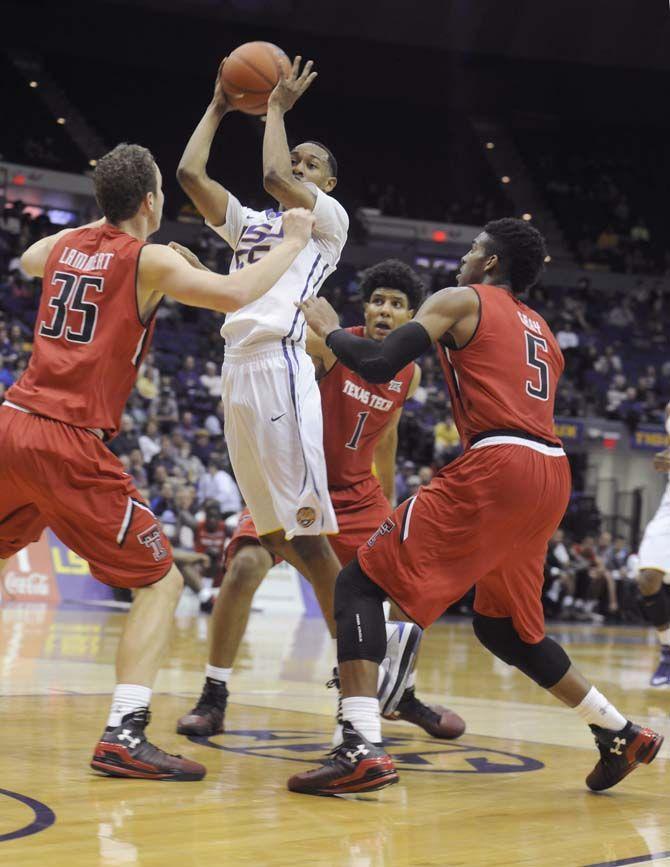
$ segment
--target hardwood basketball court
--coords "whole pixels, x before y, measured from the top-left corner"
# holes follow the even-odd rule
[[[394,867],[402,865],[577,865],[670,864],[670,811],[666,785],[667,746],[652,766],[639,769],[609,794],[593,795],[582,782],[598,756],[586,728],[574,714],[480,648],[467,621],[438,623],[425,637],[416,690],[424,700],[447,703],[467,719],[467,733],[455,742],[437,741],[406,723],[386,723],[384,729],[402,776],[399,785],[361,798],[315,798],[288,793],[285,779],[329,748],[335,695],[323,685],[330,675],[330,643],[320,618],[254,614],[233,679],[226,734],[196,744],[174,734],[175,720],[191,706],[201,687],[208,619],[180,608],[171,657],[157,684],[150,735],[160,746],[206,763],[209,774],[203,782],[182,784],[116,780],[94,775],[87,767],[92,748],[105,722],[114,679],[113,658],[124,615],[117,611],[84,607],[55,609],[28,604],[0,608],[0,653],[3,750],[0,754],[0,865],[66,867],[257,865],[335,865],[345,867]],[[668,735],[669,692],[646,688],[657,654],[654,635],[645,629],[551,626],[551,634],[563,641],[574,659],[622,711]]]

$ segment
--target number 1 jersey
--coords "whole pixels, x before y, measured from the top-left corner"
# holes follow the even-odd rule
[[[467,344],[458,350],[438,343],[438,355],[450,393],[454,419],[465,448],[471,445],[473,438],[480,434],[523,432],[548,443],[561,444],[554,432],[554,407],[557,385],[564,366],[563,356],[555,338],[545,320],[503,288],[491,285],[472,285],[480,299],[480,318],[476,331]]]
[[[28,367],[20,379],[7,392],[6,399],[24,409],[77,427],[100,429],[110,438],[118,431],[123,410],[135,382],[138,369],[149,346],[155,323],[153,314],[145,324],[141,321],[138,309],[136,279],[142,242],[108,223],[98,227],[81,228],[67,233],[55,244],[45,266],[40,304],[35,327],[33,352]]]
[[[331,490],[349,487],[371,477],[375,446],[396,410],[401,408],[405,402],[415,369],[413,362],[402,368],[390,382],[382,384],[370,384],[338,361],[319,381],[323,416],[324,438],[324,449],[328,474],[328,485]],[[357,336],[364,336],[365,329],[362,325],[346,329]]]

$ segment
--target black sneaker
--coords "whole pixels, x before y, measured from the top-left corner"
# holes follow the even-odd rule
[[[660,657],[658,665],[650,680],[650,685],[654,687],[664,686],[670,684],[670,646],[666,645],[661,645]]]
[[[391,720],[405,720],[418,726],[435,738],[444,739],[456,739],[464,733],[466,725],[463,719],[457,713],[438,705],[429,707],[416,697],[415,687],[409,687],[405,691],[395,711],[384,717]]]
[[[623,729],[617,732],[593,725],[589,726],[594,734],[601,758],[586,779],[587,786],[594,791],[600,791],[610,788],[619,782],[640,764],[650,764],[657,755],[665,737],[647,728],[642,728],[629,721]]]
[[[178,721],[176,731],[180,734],[204,737],[224,733],[224,719],[228,696],[229,694],[225,683],[206,678],[202,693],[195,707],[187,714],[181,717]]]
[[[343,727],[343,740],[341,745],[330,751],[323,761],[322,767],[292,776],[288,781],[287,786],[290,791],[306,794],[329,796],[343,794],[375,791],[398,782],[398,776],[391,757],[381,747],[370,743],[345,720]]]
[[[150,720],[150,713],[148,709],[142,709],[124,716],[120,725],[113,728],[107,728],[96,746],[90,767],[109,776],[157,780],[186,781],[194,781],[203,779],[206,773],[205,767],[179,755],[171,755],[156,747],[147,740],[144,731]]]

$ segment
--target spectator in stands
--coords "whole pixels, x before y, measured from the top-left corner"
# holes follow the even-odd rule
[[[438,422],[433,429],[435,442],[434,451],[434,459],[441,465],[446,465],[461,453],[462,448],[459,434],[452,415],[447,413],[443,421]]]
[[[178,397],[182,400],[194,397],[201,388],[199,374],[196,368],[196,364],[194,356],[188,355],[184,360],[182,367],[177,373],[175,385]]]
[[[607,392],[606,414],[610,418],[615,418],[619,406],[626,397],[626,391],[627,385],[625,376],[621,374],[617,374],[613,378],[611,385]]]
[[[205,364],[205,372],[200,377],[200,384],[210,397],[218,399],[221,393],[221,376],[217,369],[215,362],[209,361]]]
[[[574,329],[574,326],[570,318],[564,317],[560,328],[556,335],[557,341],[562,351],[577,349],[579,346],[579,336]]]
[[[165,432],[169,432],[179,420],[179,412],[176,397],[170,383],[170,377],[163,377],[161,387],[160,395],[152,401],[151,408],[152,415],[158,424],[161,431]]]
[[[218,437],[223,436],[224,410],[223,402],[219,401],[216,407],[215,412],[207,416],[205,423],[205,428],[211,436]]]
[[[549,603],[548,612],[551,616],[558,616],[564,619],[573,619],[574,615],[573,608],[575,600],[575,566],[569,549],[565,542],[565,535],[563,529],[557,529],[549,543],[545,568],[545,585],[547,589],[545,597]]]
[[[196,484],[205,471],[204,465],[198,457],[192,454],[192,447],[190,442],[179,432],[175,432],[172,436],[172,443],[176,450],[174,457],[175,464],[182,469],[189,482]]]
[[[166,522],[174,522],[174,498],[175,494],[173,484],[168,481],[164,481],[161,486],[159,495],[154,497],[150,502],[151,508],[155,515],[160,518],[165,517]],[[170,515],[166,516],[169,511]]]
[[[223,575],[223,558],[227,535],[226,524],[222,517],[218,503],[212,501],[205,506],[205,519],[197,524],[195,531],[195,540],[194,547],[197,552],[208,556],[209,561],[204,570],[204,575],[213,580],[213,586],[218,587],[221,583]]]
[[[160,386],[160,374],[157,368],[147,358],[141,366],[136,384],[136,389],[144,399],[152,401],[156,399],[158,395]]]
[[[131,451],[129,455],[129,463],[127,471],[132,477],[136,487],[140,488],[148,486],[148,475],[144,465],[144,462],[141,450],[137,448]]]
[[[174,431],[175,433],[179,433],[183,439],[190,442],[194,440],[198,429],[193,413],[187,409],[181,415],[181,417]]]
[[[217,502],[224,518],[241,510],[242,503],[239,491],[235,482],[230,474],[224,471],[219,461],[212,458],[207,468],[207,473],[200,478],[197,489],[198,500],[202,503],[208,500],[213,500]]]
[[[211,443],[209,431],[205,428],[199,428],[196,432],[194,443],[192,447],[192,452],[201,462],[205,467],[209,464],[211,456],[214,450],[214,445]]]
[[[155,456],[161,452],[160,435],[158,425],[155,419],[149,418],[147,422],[143,433],[139,436],[138,441],[139,447],[141,451],[144,463],[149,464]]]
[[[115,455],[119,456],[123,454],[128,455],[134,450],[140,448],[138,434],[137,436],[135,423],[131,415],[125,412],[122,416],[120,432],[110,443],[109,448]]]

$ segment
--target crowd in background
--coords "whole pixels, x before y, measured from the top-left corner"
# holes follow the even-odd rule
[[[159,309],[154,346],[142,365],[117,438],[109,444],[166,528],[189,586],[208,604],[208,585],[221,579],[221,554],[242,500],[231,470],[223,430],[223,414],[219,394],[219,374],[223,345],[218,333],[223,319],[219,314],[183,307],[166,299]],[[599,415],[624,421],[632,429],[641,422],[661,422],[670,384],[668,305],[660,289],[649,290],[634,283],[627,294],[606,297],[593,291],[586,277],[570,289],[541,284],[529,293],[528,302],[550,322],[566,357],[566,370],[557,399],[557,415]],[[548,614],[587,619],[622,616],[618,612],[629,611],[630,557],[625,541],[601,534],[596,542],[590,535],[569,545],[558,538],[549,551],[546,596]],[[33,219],[19,208],[7,209],[0,216],[0,398],[27,367],[40,285],[20,272],[17,253],[36,239],[55,230],[45,218]],[[397,490],[399,501],[409,497],[430,480],[437,469],[460,455],[461,447],[436,356],[428,353],[421,361],[423,382],[406,405],[399,427]],[[346,325],[360,323],[362,314],[357,271],[345,265],[332,278],[325,291]],[[204,232],[195,245],[198,254],[209,267],[225,270],[228,250],[213,232]],[[454,276],[439,270],[418,269],[429,292],[449,284]]]

